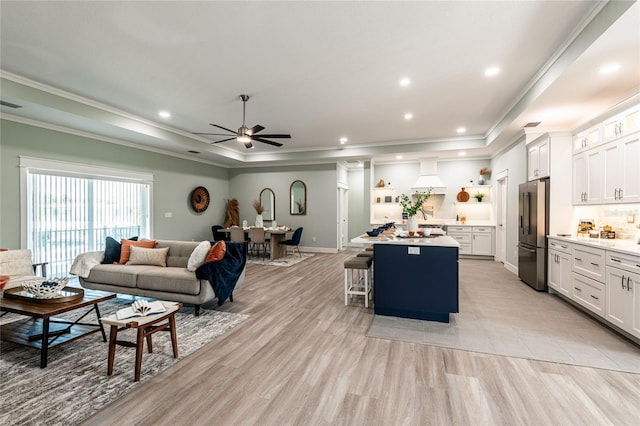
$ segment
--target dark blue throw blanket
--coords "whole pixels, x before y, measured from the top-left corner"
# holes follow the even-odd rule
[[[222,305],[232,294],[239,278],[246,265],[247,253],[247,243],[242,243],[226,242],[226,252],[223,260],[212,262],[207,262],[196,269],[196,277],[199,279],[207,279],[210,283],[218,300],[218,306]]]

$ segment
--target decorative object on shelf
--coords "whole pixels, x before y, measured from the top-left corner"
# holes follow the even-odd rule
[[[68,277],[62,277],[60,278],[52,278],[29,280],[22,283],[23,289],[37,297],[37,298],[48,299],[56,297],[61,290],[65,287],[69,279]]]
[[[381,178],[377,184],[377,187],[380,188],[386,187],[385,186],[385,181],[382,179]]]
[[[191,192],[191,204],[193,209],[198,213],[203,212],[207,209],[210,201],[208,190],[204,186],[200,186],[196,188]]]
[[[385,203],[391,203],[392,201],[392,196],[385,196]]]
[[[415,216],[419,210],[421,210],[423,203],[429,199],[431,194],[432,188],[428,188],[427,192],[422,192],[418,191],[412,195],[414,200],[412,200],[405,194],[400,194],[400,203],[402,207],[404,217],[404,213],[407,213],[408,219],[407,226],[407,230],[411,232],[411,231],[416,232],[418,228],[418,224]]]
[[[578,236],[584,236],[588,237],[590,231],[594,230],[595,228],[595,221],[591,219],[581,219],[578,226],[578,230],[577,232]]]
[[[262,214],[264,210],[264,206],[262,204],[260,200],[254,200],[253,202],[253,206],[256,211],[257,214],[255,222],[255,226],[258,227],[262,227],[264,226]]]
[[[491,172],[488,168],[484,167],[479,171],[480,176],[478,180],[478,185],[483,185],[485,184],[485,180],[484,176],[487,175],[489,175]]]
[[[461,213],[459,218],[461,223],[464,225],[467,219],[467,217],[465,213]]]
[[[484,199],[485,194],[483,193],[477,192],[474,196],[474,198],[476,198],[478,202],[482,202],[483,197]]]
[[[237,199],[233,198],[234,199],[227,200],[226,213],[226,219],[223,225],[224,228],[228,228],[234,225],[238,226],[240,224],[239,213],[239,203]]]
[[[468,201],[470,197],[469,193],[465,191],[465,187],[462,187],[460,192],[457,195],[457,200],[460,202],[466,202]]]

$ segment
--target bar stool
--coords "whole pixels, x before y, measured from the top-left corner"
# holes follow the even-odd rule
[[[349,296],[358,295],[363,295],[365,299],[365,308],[369,308],[369,300],[371,296],[371,279],[369,271],[370,271],[372,263],[372,258],[368,257],[361,257],[355,256],[344,261],[345,275],[345,306],[348,306]]]

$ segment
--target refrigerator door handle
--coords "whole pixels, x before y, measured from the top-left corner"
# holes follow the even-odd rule
[[[531,215],[530,208],[530,193],[526,191],[523,195],[523,207],[524,209],[523,214],[525,215],[524,224],[524,233],[527,235],[531,234],[530,233],[530,213]]]

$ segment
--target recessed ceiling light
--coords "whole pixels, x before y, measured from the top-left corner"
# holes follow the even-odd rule
[[[410,85],[411,84],[411,80],[407,77],[403,78],[402,78],[399,83],[401,87],[406,87]]]
[[[403,156],[401,155],[397,155],[396,158],[398,160],[403,159]]]
[[[405,113],[404,115],[404,119],[407,120],[411,120],[413,118],[413,114],[411,113]]]
[[[161,111],[157,114],[161,117],[166,119],[171,117],[171,114],[167,111]]]
[[[462,151],[461,150],[458,154],[458,156],[462,156],[461,157],[466,155],[466,152]]]
[[[462,134],[460,133],[464,133],[466,132],[466,128],[464,127],[458,127],[456,130],[457,133]]]
[[[348,142],[348,138],[344,137],[341,137],[339,140],[341,144],[344,144]]]
[[[602,74],[607,74],[615,72],[621,69],[621,65],[616,63],[614,64],[609,64],[604,66],[600,68],[599,73]]]
[[[484,75],[487,77],[493,77],[499,74],[500,72],[500,68],[498,67],[490,67],[485,70]]]

